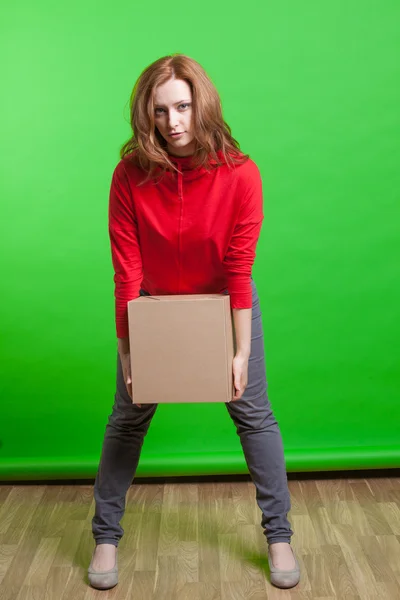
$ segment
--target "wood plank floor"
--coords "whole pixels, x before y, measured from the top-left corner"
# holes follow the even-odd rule
[[[91,521],[94,509],[92,484],[64,485],[15,484],[0,485],[0,600],[102,600],[131,598],[135,600],[312,600],[400,600],[400,477],[333,478],[289,480],[292,506],[289,516],[294,532],[292,542],[302,569],[301,583],[291,590],[278,590],[269,583],[265,541],[260,524],[261,514],[255,500],[255,489],[250,480],[185,482],[135,482],[128,491],[126,512],[122,522],[125,532],[119,546],[119,584],[112,590],[100,592],[89,587],[86,573],[94,545],[91,530]]]

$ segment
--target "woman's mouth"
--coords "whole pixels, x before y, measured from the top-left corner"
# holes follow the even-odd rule
[[[184,134],[184,132],[177,132],[179,133],[169,134],[170,137],[177,138]]]

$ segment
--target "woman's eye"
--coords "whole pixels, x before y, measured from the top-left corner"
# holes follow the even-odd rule
[[[181,103],[178,108],[186,110],[186,108],[190,107],[190,103]],[[155,109],[155,113],[156,115],[161,114],[159,111],[164,111],[164,109],[160,107],[159,107]]]

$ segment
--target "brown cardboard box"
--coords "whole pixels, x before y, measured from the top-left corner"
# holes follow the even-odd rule
[[[128,302],[128,314],[132,377],[133,402],[137,403],[228,402],[232,400],[233,388],[232,363],[234,354],[233,329],[229,294],[193,294],[186,295],[143,296]]]

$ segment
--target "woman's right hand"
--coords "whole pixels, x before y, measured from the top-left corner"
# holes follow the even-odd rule
[[[121,362],[124,380],[128,392],[133,404],[132,384],[131,371],[131,367],[130,352],[119,352]],[[139,404],[135,404],[139,407],[142,406]]]

